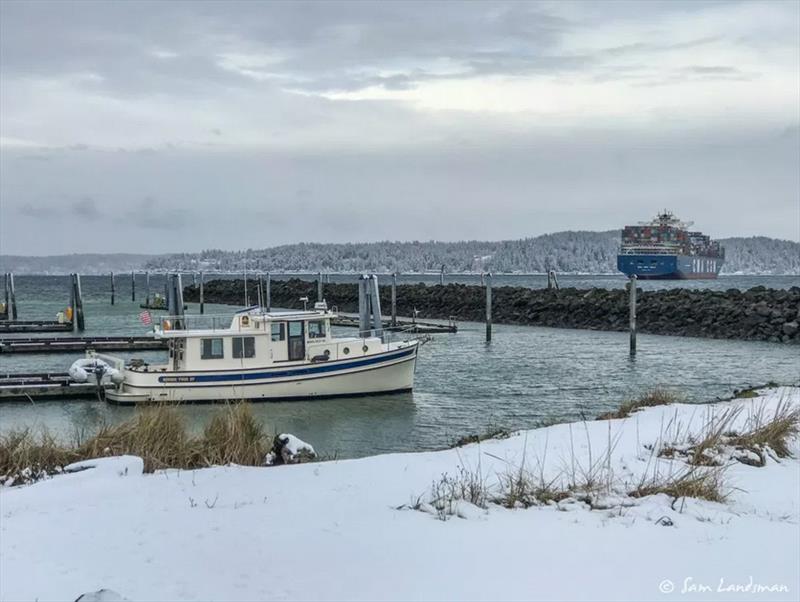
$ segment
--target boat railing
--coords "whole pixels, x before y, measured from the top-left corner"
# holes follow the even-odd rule
[[[178,330],[226,330],[230,329],[233,316],[232,312],[231,314],[196,314],[177,316],[160,316],[159,328],[163,332]]]

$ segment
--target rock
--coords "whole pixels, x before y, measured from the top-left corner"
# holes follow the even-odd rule
[[[638,327],[641,333],[684,336],[781,341],[788,335],[791,344],[800,344],[800,336],[795,332],[788,334],[784,327],[787,323],[800,323],[800,288],[777,290],[759,286],[744,292],[733,289],[726,291],[667,289],[641,292],[638,304]],[[565,288],[558,291],[503,286],[494,288],[494,321],[498,323],[597,330],[628,330],[627,292],[621,289],[585,289]],[[397,309],[400,316],[409,316],[417,309],[419,319],[447,319],[451,316],[459,320],[483,321],[485,293],[482,286],[451,284],[444,286],[427,286],[421,283],[397,285]],[[272,305],[290,308],[302,307],[298,299],[303,296],[315,297],[315,283],[298,279],[272,281]],[[356,283],[325,283],[325,295],[330,306],[336,305],[341,312],[356,312],[358,307],[358,289]],[[205,284],[206,302],[241,303],[244,283],[239,280],[214,280]],[[197,301],[199,288],[190,286],[184,292],[186,301]],[[390,288],[384,285],[381,289],[381,304],[389,307]],[[251,297],[255,298],[256,283],[252,282]]]
[[[290,434],[280,434],[275,437],[273,444],[273,450],[266,455],[265,462],[266,465],[284,464],[294,464],[303,463],[315,460],[317,456],[313,447],[295,436]]]
[[[795,321],[790,322],[783,323],[782,330],[785,335],[791,336],[795,335],[798,331],[800,325]]]

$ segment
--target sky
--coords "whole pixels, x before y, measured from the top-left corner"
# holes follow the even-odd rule
[[[94,252],[165,252],[257,248],[304,241],[323,242],[410,240],[514,239],[563,230],[607,230],[649,219],[665,207],[715,237],[765,235],[798,241],[800,229],[800,3],[792,0],[769,2],[350,2],[1,2],[0,7],[0,253],[37,255]]]

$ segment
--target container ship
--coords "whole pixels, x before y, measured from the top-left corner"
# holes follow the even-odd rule
[[[723,265],[725,256],[725,250],[720,244],[701,232],[690,231],[693,222],[682,222],[669,212],[665,210],[650,222],[641,222],[635,226],[625,226],[622,232],[621,245],[617,260],[618,270],[629,276],[635,275],[641,279],[716,279]]]

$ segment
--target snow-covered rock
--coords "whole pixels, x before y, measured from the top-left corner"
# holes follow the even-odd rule
[[[92,475],[106,475],[129,476],[142,475],[144,470],[144,463],[142,458],[136,456],[124,455],[118,456],[85,460],[73,463],[64,467],[64,472],[69,473],[77,473],[85,471],[92,471]]]
[[[279,455],[283,464],[296,464],[310,461],[316,458],[316,452],[312,446],[292,434],[280,434],[276,436],[273,451],[274,455],[270,458],[273,465],[276,461]]]

